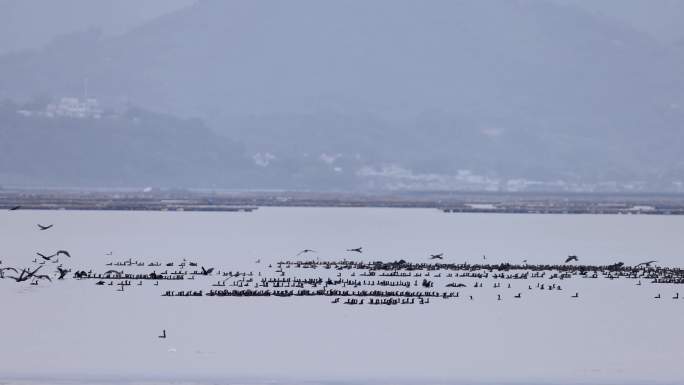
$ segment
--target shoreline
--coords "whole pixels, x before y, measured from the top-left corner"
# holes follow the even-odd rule
[[[381,192],[369,193],[286,191],[192,191],[188,190],[116,191],[40,190],[0,190],[0,209],[41,210],[149,211],[247,212],[251,212],[261,207],[419,208],[440,210],[446,213],[548,214],[643,215],[684,215],[684,195],[674,194],[532,193],[450,192]]]

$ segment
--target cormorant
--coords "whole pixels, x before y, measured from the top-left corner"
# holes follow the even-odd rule
[[[317,252],[315,250],[309,249],[305,249],[301,251],[296,255],[298,256],[302,254],[313,252]]]
[[[572,261],[578,261],[578,257],[575,255],[571,255],[566,258],[565,263],[568,263]]]

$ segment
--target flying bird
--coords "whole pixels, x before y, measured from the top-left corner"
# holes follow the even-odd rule
[[[645,266],[646,267],[650,267],[653,263],[657,263],[658,262],[654,260],[650,260],[652,261],[643,262],[636,265],[635,267]]]
[[[17,282],[21,282],[26,281],[31,278],[35,276],[35,275],[42,267],[43,266],[39,266],[39,267],[32,271],[26,269],[22,269],[22,271],[18,277],[16,277],[10,276],[9,278],[13,279]]]
[[[358,248],[347,249],[346,251],[351,252],[363,253],[362,252],[362,247],[358,247]]]
[[[51,224],[46,226],[40,224],[36,225],[38,226],[40,231],[44,231],[49,229],[53,227],[55,225]]]
[[[0,278],[4,278],[4,272],[10,270],[14,272],[15,274],[19,272],[14,268],[8,267],[6,268],[0,268]]]
[[[430,259],[438,259],[442,260],[443,258],[443,253],[438,253],[440,254],[433,254],[435,255],[431,254],[430,256]]]
[[[10,208],[9,211],[15,211],[21,208],[21,206],[14,206]]]
[[[70,258],[71,258],[71,256],[69,252],[65,250],[61,250],[57,251],[54,255],[61,255],[59,254],[65,255]]]
[[[51,282],[53,280],[47,275],[34,275],[33,278],[37,279],[35,280],[42,279],[46,279]]]
[[[568,263],[572,261],[578,261],[578,257],[574,255],[573,255],[566,257],[565,263]]]
[[[46,261],[50,261],[51,259],[52,258],[56,256],[58,254],[54,254],[49,256],[45,256],[44,254],[37,252],[36,253],[36,254]]]
[[[296,255],[298,256],[302,254],[314,252],[316,252],[315,250],[309,249],[305,249],[301,251]]]
[[[167,338],[166,332],[164,328],[162,335],[158,336],[158,338],[163,338],[163,339]]]
[[[202,265],[201,270],[202,268],[202,275],[206,275],[205,276],[209,275],[213,272],[214,268],[205,269]]]
[[[61,267],[57,267],[59,275],[58,279],[61,280],[66,276],[66,274],[70,272],[70,270],[69,269],[65,269]]]

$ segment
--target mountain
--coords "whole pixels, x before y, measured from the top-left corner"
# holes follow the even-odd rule
[[[31,49],[38,49],[58,36],[92,28],[101,30],[106,34],[119,34],[145,22],[161,15],[193,4],[195,0],[28,0],[0,0],[0,53]]]
[[[224,138],[218,137],[200,121],[180,119],[135,108],[131,108],[120,114],[111,114],[98,118],[54,117],[18,114],[17,110],[30,114],[21,106],[5,102],[0,105],[0,179],[4,185],[47,187],[147,187],[240,187],[241,179],[250,173],[250,163],[244,156],[240,146]]]
[[[434,1],[427,4],[406,0],[371,0],[366,2],[208,0],[164,16],[120,36],[105,37],[90,30],[55,41],[40,51],[0,56],[0,97],[16,99],[81,94],[86,77],[90,93],[109,106],[129,103],[164,113],[205,119],[214,130],[242,144],[254,165],[279,178],[266,181],[278,188],[283,180],[302,188],[326,187],[459,188],[469,185],[492,188],[543,183],[556,188],[614,183],[629,186],[639,183],[649,189],[669,189],[684,178],[684,158],[681,154],[683,114],[676,106],[684,104],[684,75],[673,50],[625,24],[574,7],[541,0]]]
[[[601,15],[624,23],[634,28],[649,34],[664,44],[669,44],[684,37],[684,23],[681,22],[684,17],[684,2],[677,0],[594,0],[590,1],[582,0],[552,0],[559,3],[576,6]]]

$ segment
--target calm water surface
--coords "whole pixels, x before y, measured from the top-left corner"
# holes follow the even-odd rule
[[[568,281],[566,293],[531,297],[518,301],[492,301],[493,289],[485,288],[474,302],[445,301],[425,306],[363,307],[333,306],[324,298],[161,298],[160,287],[146,286],[122,293],[87,282],[68,280],[31,286],[0,279],[0,379],[136,379],[202,379],[217,383],[295,383],[327,380],[432,383],[502,383],[506,382],[577,383],[684,383],[683,303],[669,299],[680,289],[671,285],[635,287],[632,281]],[[252,213],[108,212],[22,211],[0,213],[0,258],[5,266],[28,266],[38,252],[71,251],[73,259],[61,261],[73,268],[104,270],[106,261],[131,258],[145,261],[190,259],[225,270],[254,270],[257,258],[264,264],[293,257],[302,248],[316,249],[321,258],[359,258],[365,260],[426,260],[428,253],[444,252],[448,262],[479,262],[485,254],[488,262],[560,263],[568,254],[577,254],[582,262],[594,264],[622,262],[633,264],[654,258],[662,264],[684,266],[684,217],[640,216],[445,214],[434,209],[262,208]],[[344,249],[364,246],[364,256],[348,255]],[[36,223],[56,225],[49,231],[37,232]],[[580,290],[581,300],[570,301],[568,293]],[[157,339],[162,328],[167,330],[169,339]],[[659,292],[668,300],[656,301],[651,298]]]

